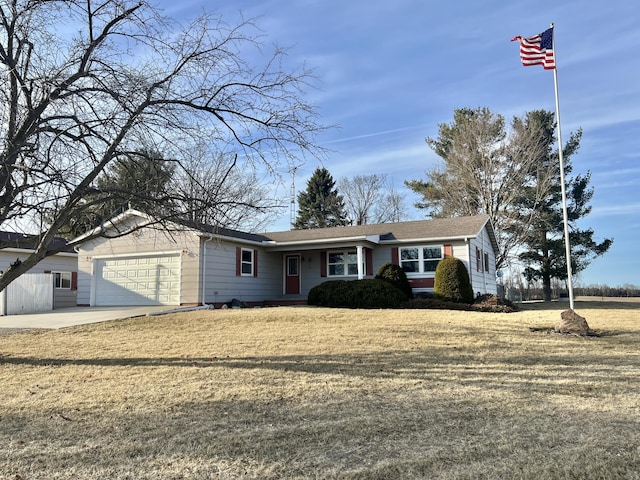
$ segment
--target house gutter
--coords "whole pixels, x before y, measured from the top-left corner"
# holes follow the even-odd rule
[[[458,236],[454,237],[450,236],[442,237],[438,237],[406,239],[384,240],[380,241],[380,244],[402,244],[423,242],[427,241],[430,242],[442,242],[454,240],[462,240],[466,243],[468,243],[470,238],[476,238],[476,236],[471,236],[467,235],[465,236]]]
[[[268,247],[284,247],[301,246],[325,244],[353,242],[368,242],[378,244],[383,243],[380,240],[379,235],[373,235],[369,236],[343,237],[310,240],[288,241],[274,241],[274,240],[262,242],[261,245]]]
[[[30,254],[34,252],[34,249],[19,248],[13,247],[2,248],[2,252],[21,253]],[[72,247],[76,252],[76,253],[68,252],[59,252],[54,255],[58,256],[73,257],[77,256],[77,253],[76,247]]]
[[[192,230],[195,235],[209,239],[206,241],[211,241],[215,240],[224,241],[235,243],[240,243],[248,245],[256,246],[260,246],[264,247],[267,242],[261,241],[256,241],[239,238],[202,232],[203,231]]]

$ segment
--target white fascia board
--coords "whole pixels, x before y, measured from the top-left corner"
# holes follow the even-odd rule
[[[206,238],[210,240],[215,240],[226,241],[232,243],[239,243],[247,245],[258,246],[262,247],[269,246],[269,242],[256,241],[223,235],[207,233],[205,232],[194,230],[193,233],[197,236]]]
[[[152,217],[142,212],[133,209],[129,209],[113,218],[108,220],[104,222],[104,224],[95,228],[90,231],[71,240],[69,243],[79,243],[84,239],[100,232],[106,231],[109,227],[114,227],[125,219],[132,216],[137,216],[147,221],[142,226],[153,222]]]
[[[0,249],[0,252],[21,253],[30,254],[34,253],[34,249],[29,249],[10,247]],[[45,258],[48,258],[57,256],[72,257],[77,257],[77,253],[69,252],[59,252],[53,255],[49,255]]]
[[[262,245],[275,248],[282,247],[301,247],[317,245],[337,244],[348,243],[355,243],[359,242],[374,243],[376,244],[381,243],[379,235],[373,235],[369,236],[341,237],[334,238],[290,241],[279,242],[277,241],[264,242]]]
[[[477,235],[465,235],[463,236],[434,237],[424,238],[405,239],[399,240],[384,240],[379,243],[384,244],[407,244],[426,243],[424,242],[433,243],[439,243],[443,242],[459,240],[467,242],[469,240],[477,237]]]

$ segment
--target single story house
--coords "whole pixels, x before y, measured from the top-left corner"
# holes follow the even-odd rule
[[[78,304],[94,306],[121,305],[194,305],[213,304],[217,306],[235,299],[251,304],[285,304],[305,300],[311,288],[327,280],[373,278],[381,265],[390,262],[400,265],[406,272],[415,293],[433,291],[435,268],[439,260],[447,256],[454,256],[462,260],[467,267],[474,290],[477,294],[496,294],[495,256],[498,248],[495,234],[488,216],[478,216],[381,224],[254,234],[202,225],[174,224],[170,227],[155,225],[149,216],[134,210],[128,210],[108,223],[113,230],[129,231],[134,227],[139,229],[123,236],[108,235],[83,242],[78,251]]]
[[[45,258],[29,271],[29,273],[48,273],[52,274],[54,285],[54,308],[74,307],[77,303],[77,254],[73,248],[66,247],[66,241],[62,238],[55,238],[51,247],[56,249],[62,246],[63,250],[54,255]],[[4,272],[13,264],[24,261],[28,256],[32,254],[38,240],[38,236],[4,231],[0,231],[0,272]]]

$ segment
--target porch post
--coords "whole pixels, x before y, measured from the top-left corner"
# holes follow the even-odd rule
[[[364,277],[363,262],[364,264],[363,250],[363,246],[359,245],[355,248],[357,248],[357,264],[358,280],[362,280]]]

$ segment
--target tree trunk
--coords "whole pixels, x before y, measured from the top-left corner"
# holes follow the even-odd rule
[[[552,298],[551,279],[550,275],[549,274],[546,270],[543,274],[543,293],[544,301],[546,302],[550,302]]]

